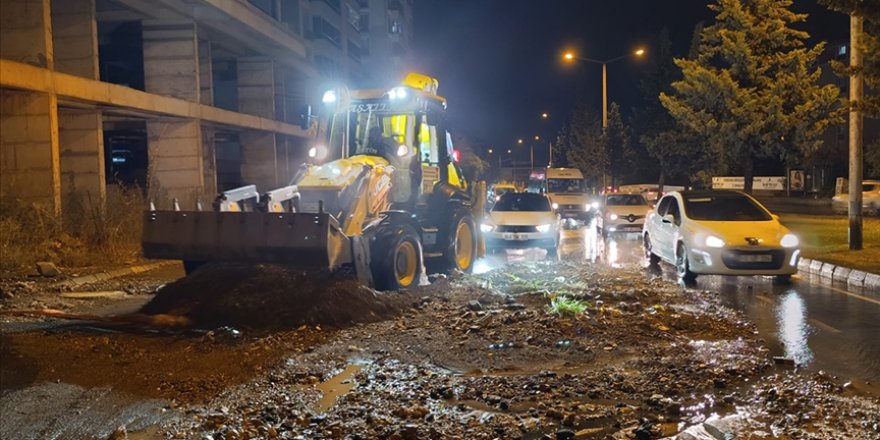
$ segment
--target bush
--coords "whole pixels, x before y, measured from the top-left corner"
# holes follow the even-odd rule
[[[0,268],[4,273],[31,270],[36,261],[51,261],[66,267],[78,267],[110,264],[130,261],[137,258],[140,253],[140,240],[142,232],[142,212],[146,203],[140,189],[110,185],[107,189],[107,200],[104,206],[95,198],[88,195],[80,197],[67,196],[63,206],[61,219],[41,205],[30,204],[6,195],[0,197]]]

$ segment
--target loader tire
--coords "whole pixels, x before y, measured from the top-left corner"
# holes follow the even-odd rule
[[[467,273],[471,272],[477,255],[477,242],[478,238],[472,216],[468,210],[464,209],[460,209],[454,213],[453,217],[446,235],[447,243],[443,253],[444,266],[449,270],[456,270]]]
[[[373,243],[374,247],[371,252],[371,270],[375,287],[379,290],[396,290],[413,287],[419,284],[422,273],[422,250],[418,234],[411,226],[405,225],[391,226],[387,232],[377,234],[376,239]]]

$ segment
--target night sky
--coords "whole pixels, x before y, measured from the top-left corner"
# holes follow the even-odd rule
[[[560,60],[564,48],[575,48],[580,56],[604,60],[630,53],[638,47],[647,48],[649,57],[662,27],[668,27],[676,56],[686,56],[694,27],[699,21],[711,22],[713,15],[704,0],[415,0],[416,69],[439,78],[441,94],[448,99],[454,129],[480,145],[506,149],[513,147],[516,138],[553,135],[561,126],[576,101],[585,100],[597,113],[601,111],[601,66],[596,64],[563,64]],[[619,102],[626,117],[640,98],[638,88],[641,61],[628,59],[608,65],[608,100]],[[827,11],[812,0],[795,0],[794,10],[811,14],[805,27],[816,41],[846,42],[848,38],[848,17]],[[543,112],[551,113],[550,121],[543,122],[539,116]]]

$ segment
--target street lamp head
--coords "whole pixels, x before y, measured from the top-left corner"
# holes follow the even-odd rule
[[[644,49],[640,48],[633,53],[637,56],[642,56],[644,55],[646,51]]]
[[[540,136],[537,135],[535,136],[534,137],[535,140],[540,140]]]
[[[541,116],[543,119],[547,119],[549,116],[549,114],[545,112],[541,114]]]
[[[572,61],[575,57],[573,53],[569,51],[564,53],[563,57],[565,60]]]
[[[523,143],[523,139],[518,139],[517,142],[518,144],[522,144]]]
[[[510,154],[513,152],[511,151],[513,150],[509,149],[507,150],[508,154]]]
[[[493,153],[493,149],[491,148],[489,148],[488,151],[489,154],[492,154]]]

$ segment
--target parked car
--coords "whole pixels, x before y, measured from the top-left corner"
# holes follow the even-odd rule
[[[880,216],[880,180],[864,180],[862,184],[862,204],[863,212],[868,215]],[[834,196],[832,199],[832,209],[836,214],[848,214],[849,193],[843,193]]]
[[[716,190],[670,192],[661,198],[655,210],[649,214],[644,226],[643,237],[646,256],[652,265],[664,260],[674,265],[680,278],[685,281],[693,281],[698,274],[743,275],[775,275],[779,280],[786,281],[797,271],[797,265],[800,254],[798,237],[781,224],[778,218],[752,197],[740,191]]]
[[[560,239],[560,219],[557,213],[552,209],[550,200],[546,195],[534,193],[506,193],[498,200],[481,227],[485,240],[487,253],[494,253],[503,249],[540,247],[547,250],[549,256],[556,255]]]
[[[612,193],[604,195],[599,208],[601,211],[597,218],[597,226],[601,235],[606,236],[611,233],[624,233],[628,232],[641,233],[646,216],[654,208],[641,194],[628,194]]]

